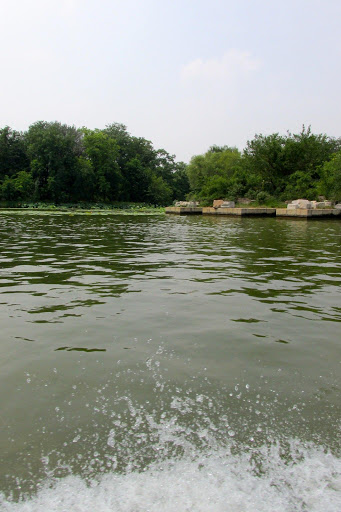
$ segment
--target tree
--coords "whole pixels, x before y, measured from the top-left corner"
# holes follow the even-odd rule
[[[126,164],[124,170],[124,181],[125,179],[124,188],[124,198],[129,201],[138,202],[143,202],[148,201],[148,189],[150,185],[152,176],[152,171],[148,168],[145,167],[141,161],[138,155],[129,160]]]
[[[5,176],[14,176],[17,172],[29,169],[29,161],[26,150],[26,144],[24,136],[22,133],[13,130],[7,126],[0,130],[0,180],[4,179]]]
[[[171,203],[172,197],[172,190],[164,180],[160,176],[152,175],[150,184],[148,190],[148,201],[154,204],[160,205],[164,206]]]
[[[321,179],[318,185],[319,192],[329,198],[329,199],[341,201],[341,150],[331,156],[330,160],[324,163],[321,169]]]
[[[80,156],[77,160],[75,179],[73,186],[72,196],[75,200],[84,201],[89,201],[94,200],[96,193],[96,176],[91,161],[85,156]]]
[[[74,127],[63,125],[58,122],[49,123],[44,121],[40,121],[30,126],[26,135],[27,145],[27,151],[31,161],[30,165],[33,179],[35,180],[37,193],[39,199],[52,199],[57,202],[70,200],[72,197],[72,192],[76,174],[77,160],[81,155],[83,150],[82,139],[82,132]]]
[[[193,157],[187,167],[187,171],[190,187],[196,197],[208,199],[217,198],[216,193],[221,197],[228,193],[228,182],[233,177],[240,172],[241,167],[241,155],[237,148],[225,146],[223,147],[213,146],[203,155],[198,155]]]
[[[34,182],[30,173],[26,171],[20,171],[15,179],[15,186],[17,193],[19,199],[23,200],[27,200],[31,199],[34,192]]]
[[[2,184],[1,191],[1,197],[6,201],[13,202],[11,201],[16,201],[18,198],[18,192],[15,185],[15,181],[14,179],[9,177],[10,176],[5,176],[5,177]]]
[[[111,201],[120,199],[121,189],[122,177],[117,160],[119,149],[117,142],[111,138],[103,131],[97,129],[93,130],[83,129],[84,136],[83,141],[86,157],[90,161],[96,182],[96,200]]]
[[[341,148],[341,140],[330,138],[323,134],[313,134],[309,126],[307,130],[303,125],[301,132],[297,134],[288,133],[284,136],[277,133],[268,136],[256,135],[253,140],[248,141],[245,149],[243,162],[245,170],[260,177],[262,185],[262,190],[277,196],[283,193],[287,196],[293,194],[314,195],[313,191],[319,178],[319,170],[321,166],[333,153]],[[316,182],[310,187],[309,182]]]
[[[244,153],[243,163],[246,170],[251,173],[258,175],[261,179],[262,189],[270,193],[274,193],[279,189],[283,188],[285,184],[285,176],[288,174],[285,169],[284,162],[284,157],[285,137],[281,136],[277,133],[268,136],[256,135],[252,141],[248,141]]]
[[[187,173],[187,165],[183,162],[178,162],[176,165],[176,169],[172,175],[172,181],[173,199],[184,200],[190,191],[190,186]]]

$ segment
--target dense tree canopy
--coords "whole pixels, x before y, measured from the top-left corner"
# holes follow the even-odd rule
[[[23,133],[16,132],[7,127],[0,130],[0,190],[2,199],[8,201],[17,201],[28,200],[61,202],[94,201],[109,202],[120,201],[143,202],[163,205],[172,202],[175,198],[184,199],[189,190],[189,186],[184,163],[175,161],[175,157],[169,154],[163,149],[155,150],[151,142],[143,138],[131,136],[124,125],[116,123],[108,126],[102,130],[79,129],[57,122],[40,121],[30,126],[27,132]]]
[[[327,197],[333,200],[341,201],[341,150],[334,154],[333,154],[330,160],[325,162],[321,170],[321,179],[318,185],[320,192]]]
[[[3,180],[6,175],[10,177],[21,171],[29,169],[29,161],[26,149],[26,144],[25,137],[20,133],[13,130],[7,126],[6,128],[0,129],[0,180]]]
[[[246,197],[263,202],[272,197],[278,200],[288,200],[301,197],[316,199],[319,193],[335,199],[338,195],[338,171],[339,161],[337,157],[340,153],[341,147],[341,140],[332,138],[322,134],[314,134],[303,126],[302,131],[297,134],[288,133],[283,136],[277,133],[266,136],[259,134],[248,142],[242,154],[235,148],[213,146],[203,155],[194,156],[188,166],[188,176],[193,197],[200,199],[208,203],[217,198],[236,199],[240,197]]]
[[[240,174],[241,168],[241,155],[237,148],[212,146],[204,155],[193,156],[187,169],[189,181],[191,189],[198,198],[203,199],[211,199],[230,195],[235,184],[235,176]]]
[[[248,142],[244,154],[244,166],[250,173],[258,176],[261,180],[262,190],[277,196],[281,195],[288,196],[316,195],[316,184],[320,176],[319,171],[324,162],[330,159],[333,153],[341,148],[341,141],[326,136],[321,134],[317,135],[311,133],[311,129],[303,127],[302,131],[298,134],[293,134],[289,132],[285,135],[273,134],[268,136],[256,135],[254,139]]]
[[[132,136],[122,124],[114,123],[103,129],[78,128],[57,122],[39,121],[30,126],[27,132],[21,133],[6,127],[0,129],[0,198],[8,202],[28,201],[77,202],[140,202],[162,205],[171,204],[173,200],[196,199],[208,204],[214,199],[235,199],[245,197],[263,202],[274,199],[283,201],[301,197],[316,199],[319,194],[335,200],[341,200],[341,139],[336,139],[323,134],[314,134],[303,126],[300,133],[257,135],[247,143],[243,153],[234,147],[213,145],[205,154],[193,156],[189,164],[178,162],[165,149],[154,149],[151,142],[141,137]]]

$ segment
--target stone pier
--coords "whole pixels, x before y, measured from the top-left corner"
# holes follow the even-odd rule
[[[218,207],[220,208],[207,207],[203,207],[202,210],[203,215],[223,215],[246,216],[276,216],[276,208],[258,208],[254,207],[250,208],[240,208],[236,207],[232,208]]]
[[[202,213],[203,208],[197,207],[177,207],[173,206],[175,207],[166,207],[165,209],[165,213],[167,214],[188,215],[201,215]]]

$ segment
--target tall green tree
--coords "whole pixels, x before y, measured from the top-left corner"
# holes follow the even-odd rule
[[[281,135],[277,133],[266,136],[260,134],[255,136],[253,140],[247,142],[244,152],[243,164],[246,171],[258,176],[261,180],[261,189],[271,194],[278,196],[283,193],[288,196],[306,195],[316,195],[316,184],[319,178],[319,170],[322,164],[331,157],[331,155],[341,147],[340,139],[331,138],[323,134],[313,134],[309,126],[306,130],[304,126],[299,134],[292,134],[288,131],[286,135]]]
[[[9,126],[0,129],[0,180],[3,180],[5,176],[9,177],[14,176],[21,171],[29,170],[29,160],[26,149],[26,143],[24,134],[11,129]]]
[[[284,164],[285,160],[284,153],[286,138],[277,133],[267,136],[260,134],[255,136],[253,140],[248,141],[243,155],[243,164],[245,169],[249,172],[259,177],[261,181],[261,189],[273,194],[279,189],[284,188],[286,177],[289,173]]]
[[[95,177],[96,185],[95,195],[97,200],[111,201],[120,200],[122,180],[122,175],[118,163],[118,158],[119,148],[117,142],[104,131],[97,129],[93,130],[83,129],[84,136],[83,143],[86,157],[90,162]]]
[[[198,155],[193,157],[187,167],[187,173],[191,190],[197,198],[201,198],[206,200],[210,200],[219,197],[224,197],[228,196],[231,183],[235,175],[239,173],[241,168],[241,154],[237,148],[225,146],[221,147],[213,146],[203,155]]]
[[[172,181],[173,199],[180,200],[184,200],[190,192],[190,185],[187,172],[187,165],[183,162],[179,162],[176,164],[176,168],[172,176]]]
[[[330,160],[324,163],[321,169],[321,178],[318,184],[318,189],[320,193],[333,200],[341,201],[341,150],[334,154],[333,154]]]
[[[49,123],[44,121],[40,121],[30,126],[26,136],[27,146],[27,150],[30,160],[31,171],[35,184],[37,198],[42,199],[51,199],[57,202],[72,200],[72,192],[75,179],[78,159],[82,154],[83,150],[82,137],[82,132],[74,127],[56,122]]]

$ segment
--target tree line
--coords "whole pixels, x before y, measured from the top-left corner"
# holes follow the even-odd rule
[[[10,203],[33,201],[61,203],[88,202],[140,202],[159,205],[171,204],[174,200],[195,199],[207,204],[218,198],[235,200],[243,196],[265,204],[274,200],[283,201],[301,197],[315,200],[320,194],[332,200],[341,200],[341,140],[322,134],[313,134],[310,128],[303,127],[300,133],[273,134],[266,136],[259,134],[249,141],[243,151],[227,146],[212,146],[205,154],[193,156],[189,164],[179,162],[164,149],[155,149],[150,141],[130,135],[124,125],[115,123],[101,129],[78,128],[57,122],[40,121],[30,126],[26,132],[18,132],[6,126],[0,130],[0,196],[3,201]]]
[[[163,149],[155,150],[151,142],[143,138],[131,136],[124,125],[116,123],[110,125],[103,129],[80,129],[57,122],[39,121],[30,126],[26,132],[19,132],[7,127],[0,130],[0,191],[2,200],[8,202],[31,201],[53,202],[57,204],[75,202],[141,202],[160,205],[170,204],[176,198],[185,196],[190,192],[185,163],[175,161],[175,157]]]
[[[191,191],[195,198],[207,203],[217,198],[224,198],[234,200],[241,197],[245,197],[256,200],[260,203],[291,200],[298,198],[317,199],[320,194],[331,200],[341,200],[341,140],[322,134],[313,134],[311,129],[303,127],[299,134],[288,133],[283,136],[277,133],[266,136],[260,134],[248,141],[243,153],[234,147],[222,146],[212,146],[205,154],[194,156],[191,160],[187,168]]]

